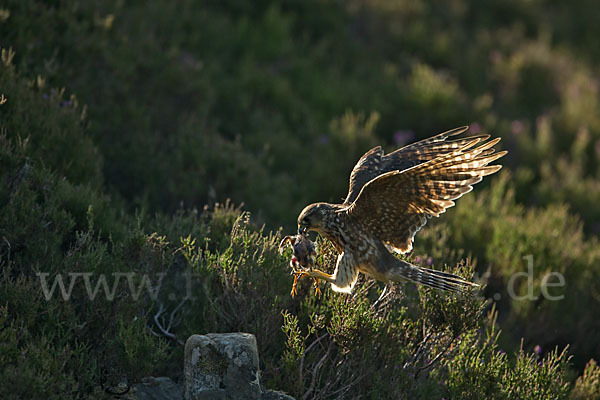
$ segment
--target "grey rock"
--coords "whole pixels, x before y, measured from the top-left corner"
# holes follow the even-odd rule
[[[232,400],[228,392],[224,389],[216,389],[206,388],[196,394],[196,397],[192,397],[192,399],[211,400]]]
[[[259,361],[256,340],[253,334],[241,333],[228,333],[224,334],[191,335],[185,344],[184,363],[184,399],[189,400],[220,399],[234,400],[238,399],[259,400],[262,396],[259,378]]]
[[[133,390],[132,397],[138,400],[181,400],[183,397],[183,391],[181,385],[177,384],[167,377],[144,377],[142,382],[134,385]]]

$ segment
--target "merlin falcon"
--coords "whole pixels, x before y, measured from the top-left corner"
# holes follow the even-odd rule
[[[332,242],[338,253],[335,272],[331,275],[311,267],[294,273],[298,276],[307,276],[328,281],[336,292],[351,292],[359,276],[359,272],[381,281],[403,282],[410,281],[437,289],[455,292],[464,292],[477,285],[456,275],[413,265],[396,257],[392,253],[404,254],[412,251],[414,236],[432,216],[437,217],[455,204],[454,200],[471,191],[473,185],[481,181],[484,176],[497,172],[502,165],[488,165],[504,155],[506,151],[496,153],[493,147],[501,138],[490,139],[488,134],[456,138],[469,127],[460,127],[412,144],[385,155],[380,145],[372,149],[361,157],[351,172],[349,190],[345,200],[342,204],[318,203],[311,204],[304,208],[298,218],[298,237],[305,237],[307,232],[314,231]]]

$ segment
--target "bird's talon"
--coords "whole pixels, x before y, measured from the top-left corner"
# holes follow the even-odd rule
[[[294,280],[293,285],[291,291],[291,296],[294,297],[295,297],[297,293],[297,289],[298,277],[299,277],[297,273],[294,273]]]
[[[316,278],[313,278],[314,284],[315,294],[320,298],[322,293],[320,288],[319,286],[320,280]]]
[[[294,297],[297,293],[297,287],[299,279],[303,277],[304,276],[311,276],[304,270],[296,270],[292,272],[293,277],[294,275],[294,280],[291,292],[291,296]],[[315,283],[315,288],[316,286],[318,281],[316,278],[312,277]]]

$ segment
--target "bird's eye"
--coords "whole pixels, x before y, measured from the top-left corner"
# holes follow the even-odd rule
[[[309,225],[309,219],[306,217],[302,219],[301,224],[304,225]]]

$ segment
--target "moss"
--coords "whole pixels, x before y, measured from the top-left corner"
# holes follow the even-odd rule
[[[224,376],[226,370],[228,365],[227,361],[223,359],[221,355],[213,348],[209,348],[208,354],[201,357],[198,364],[196,364],[199,370],[207,374],[218,376]]]

